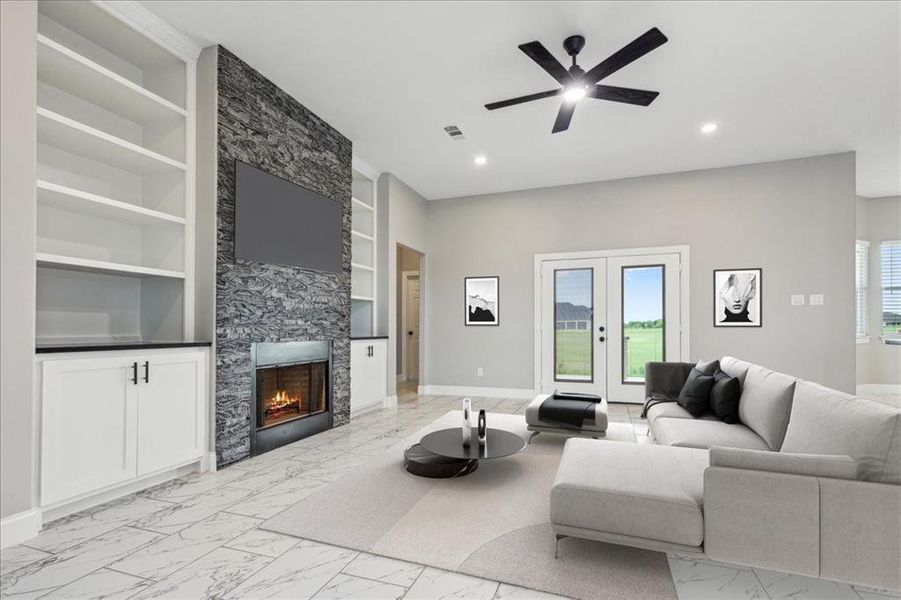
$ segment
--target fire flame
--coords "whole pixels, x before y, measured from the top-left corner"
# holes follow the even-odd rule
[[[269,405],[271,408],[280,409],[292,404],[298,403],[298,399],[289,397],[287,391],[288,390],[279,390],[274,397],[270,400]]]

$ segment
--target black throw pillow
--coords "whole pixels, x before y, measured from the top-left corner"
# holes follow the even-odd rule
[[[719,419],[728,424],[735,424],[740,422],[739,413],[739,401],[741,393],[741,385],[739,379],[735,377],[731,377],[722,371],[717,371],[714,377],[714,383],[710,391],[710,406],[712,411]]]
[[[694,368],[701,372],[701,374],[705,375],[709,375],[713,376],[716,372],[720,370],[720,365],[719,360],[707,361],[709,362],[702,361],[698,361]]]
[[[710,392],[714,382],[714,375],[706,375],[696,368],[693,368],[690,373],[678,396],[677,403],[690,413],[693,417],[697,418],[701,416],[708,410],[710,402]]]

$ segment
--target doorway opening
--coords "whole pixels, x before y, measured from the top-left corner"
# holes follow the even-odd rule
[[[397,349],[396,374],[398,383],[415,390],[420,378],[421,344],[421,263],[424,255],[412,249],[398,244],[397,253],[397,296],[400,300],[397,304]]]

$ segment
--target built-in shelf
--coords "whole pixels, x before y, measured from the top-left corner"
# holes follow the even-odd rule
[[[129,275],[141,277],[158,277],[174,279],[185,279],[185,272],[160,269],[74,257],[38,252],[36,256],[37,266],[42,267],[47,267],[67,270],[120,275]]]
[[[374,241],[374,237],[355,230],[352,230],[352,235],[370,241]]]
[[[368,271],[374,271],[374,267],[366,265],[355,263],[351,263],[353,269],[354,268],[355,268]]]
[[[352,203],[370,211],[374,211],[374,207],[356,198],[352,198]]]
[[[187,169],[184,163],[147,149],[41,107],[37,107],[37,123],[38,141],[53,147],[134,173],[145,175],[175,170],[183,173]]]
[[[113,221],[142,226],[150,226],[164,224],[184,225],[186,222],[184,218],[79,190],[42,180],[37,180],[37,203],[41,205]]]
[[[124,117],[136,123],[144,124],[167,119],[182,118],[188,115],[184,109],[49,38],[38,34],[37,67],[39,80]]]
[[[351,300],[360,301],[373,302],[374,298],[369,296],[351,295]]]

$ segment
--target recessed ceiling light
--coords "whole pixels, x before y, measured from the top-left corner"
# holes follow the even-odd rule
[[[718,129],[718,125],[714,122],[710,122],[702,125],[700,129],[702,133],[706,134],[710,134],[714,132]]]
[[[475,165],[479,166],[483,166],[487,163],[487,159],[485,155],[480,155],[475,157],[473,161]]]

